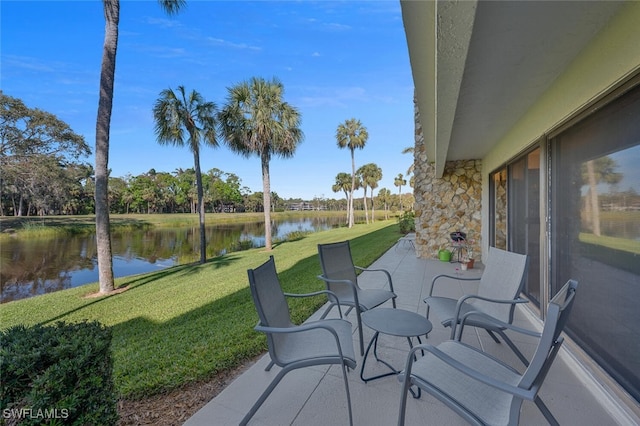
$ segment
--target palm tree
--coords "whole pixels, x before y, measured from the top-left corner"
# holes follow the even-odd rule
[[[385,215],[385,220],[389,219],[388,218],[388,204],[390,203],[391,197],[391,192],[389,189],[383,188],[379,191],[378,198],[378,200],[383,203],[384,207]]]
[[[362,175],[363,179],[367,187],[371,188],[371,219],[374,223],[374,189],[378,187],[378,183],[382,178],[382,172],[381,168],[374,163],[369,163],[364,166],[360,168],[364,170]],[[366,201],[365,204],[366,207]]]
[[[398,187],[399,189],[399,194],[400,210],[403,211],[402,198],[401,193],[401,189],[403,185],[406,185],[406,181],[401,173],[399,173],[397,177],[394,180],[394,185]]]
[[[411,154],[413,155],[415,151],[415,148],[413,147],[407,147],[402,150],[402,154]],[[411,164],[409,168],[407,170],[407,175],[412,174],[415,168],[415,159]]]
[[[340,172],[336,177],[335,183],[332,187],[333,192],[337,192],[342,191],[345,193],[345,197],[348,201],[350,190],[352,186],[353,180],[352,182],[352,177],[349,173]],[[349,220],[348,207],[347,209],[347,219],[346,223],[348,224]]]
[[[108,165],[110,125],[112,110],[117,47],[120,4],[119,0],[103,0],[103,6],[106,24],[101,69],[98,107],[96,125],[95,192],[96,235],[99,279],[99,294],[108,293],[114,291],[114,279],[113,275],[108,196]],[[176,13],[186,4],[186,0],[159,0],[161,7],[170,15]]]
[[[362,149],[365,145],[368,139],[368,133],[366,129],[359,120],[352,118],[339,125],[336,132],[337,145],[341,148],[348,147],[351,153],[352,167],[352,183],[348,202],[349,228],[353,227],[354,222],[353,201],[353,192],[355,188],[356,171],[355,166],[354,153],[355,149]]]
[[[304,140],[304,134],[300,128],[301,116],[298,110],[283,100],[284,87],[280,81],[274,78],[270,81],[255,77],[228,89],[229,95],[226,104],[219,114],[222,132],[226,142],[232,150],[248,157],[254,154],[260,156],[262,172],[265,225],[265,250],[272,250],[271,223],[270,217],[271,209],[271,196],[269,166],[270,159],[274,154],[284,158],[292,157],[298,144]]]
[[[377,183],[382,177],[382,171],[376,164],[372,163],[368,163],[360,167],[357,171],[358,176],[360,177],[364,191],[364,196],[363,200],[365,209],[365,214],[366,222],[369,223],[368,217],[367,206],[367,188],[371,188],[372,216],[372,222],[373,220],[373,189],[377,187]]]
[[[168,144],[182,147],[187,146],[191,151],[194,157],[194,163],[197,192],[197,206],[199,214],[200,244],[200,263],[206,263],[205,205],[203,198],[203,191],[202,176],[200,166],[200,148],[202,143],[215,147],[218,143],[216,136],[217,120],[216,122],[217,106],[212,102],[206,102],[202,96],[194,90],[187,95],[184,86],[178,86],[178,96],[172,89],[165,89],[160,93],[160,97],[156,102],[153,109],[155,124],[155,132],[158,143],[164,145]]]

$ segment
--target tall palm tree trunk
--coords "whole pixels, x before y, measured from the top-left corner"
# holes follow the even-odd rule
[[[203,198],[203,188],[199,157],[199,152],[195,150],[193,151],[194,157],[194,164],[196,177],[197,195],[198,198],[197,205],[199,216],[200,249],[200,263],[202,264],[206,262],[206,244],[205,221],[205,207]]]
[[[270,215],[271,211],[270,177],[269,170],[269,159],[267,155],[263,153],[261,156],[263,185],[263,201],[264,207],[265,229],[265,250],[272,250],[272,235]]]
[[[368,212],[367,203],[367,188],[368,187],[364,186],[364,192],[363,201],[364,205],[365,215],[366,224],[369,224]]]
[[[95,191],[96,237],[100,293],[108,293],[114,291],[114,284],[108,198],[108,172],[109,134],[112,109],[118,35],[119,13],[119,0],[103,0],[105,19],[105,36],[101,69],[99,101],[96,126]]]
[[[351,228],[354,226],[354,218],[353,197],[355,185],[355,168],[354,149],[351,149],[352,169],[352,181],[350,191],[348,214],[349,214],[349,220],[348,227]]]
[[[374,216],[375,212],[374,197],[374,188],[372,188],[371,191],[371,222],[375,224],[375,220]]]

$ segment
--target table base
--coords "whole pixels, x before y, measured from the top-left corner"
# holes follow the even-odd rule
[[[380,332],[376,331],[373,337],[369,343],[365,352],[362,363],[360,374],[360,378],[366,383],[370,381],[393,375],[398,375],[401,371],[396,369],[386,361],[380,358],[377,353],[377,343]],[[364,377],[364,371],[368,355],[372,346],[375,359],[385,365],[391,370],[390,372],[368,377]],[[414,398],[420,398],[421,394],[421,390],[418,386],[417,394],[411,387],[409,390]],[[406,337],[409,344],[410,349],[414,348],[410,337]],[[416,337],[420,345],[422,343],[420,336],[416,336]]]

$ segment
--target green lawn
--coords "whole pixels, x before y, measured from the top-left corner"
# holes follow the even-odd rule
[[[97,284],[90,285],[0,305],[0,324],[3,329],[16,324],[48,324],[60,320],[69,321],[96,320],[113,328],[114,379],[121,397],[136,398],[168,390],[190,382],[206,379],[218,373],[239,365],[248,359],[266,350],[266,338],[253,330],[258,318],[248,288],[246,269],[258,266],[273,254],[285,291],[298,293],[322,289],[324,284],[316,277],[320,272],[316,244],[351,239],[354,260],[357,265],[368,266],[394,244],[400,236],[396,221],[383,221],[368,225],[356,225],[353,229],[341,228],[310,234],[299,240],[277,244],[270,253],[262,248],[233,253],[209,260],[205,265],[194,264],[179,266],[149,274],[127,277],[116,280],[116,286],[128,288],[121,294],[98,298],[87,298],[83,296],[97,291]],[[302,321],[327,300],[320,296],[312,299],[290,299],[295,321]]]

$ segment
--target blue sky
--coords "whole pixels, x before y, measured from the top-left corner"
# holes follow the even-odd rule
[[[109,166],[113,176],[137,175],[151,170],[169,172],[193,167],[193,156],[187,149],[157,145],[153,129],[152,106],[162,90],[183,85],[189,91],[194,89],[221,107],[226,99],[227,88],[252,77],[279,78],[285,87],[284,99],[300,110],[305,138],[292,159],[271,160],[271,189],[284,198],[341,198],[344,194],[332,192],[331,188],[339,172],[351,172],[349,150],[337,148],[335,132],[338,125],[350,118],[359,118],[370,134],[367,146],[355,152],[356,168],[371,161],[382,168],[383,178],[378,187],[397,192],[392,179],[400,173],[405,174],[412,161],[412,155],[400,153],[404,147],[413,146],[413,85],[399,1],[203,1],[191,0],[180,14],[169,18],[154,0],[135,1],[122,0],[121,4],[114,102],[111,129]],[[3,1],[0,6],[1,26],[0,86],[6,95],[22,99],[27,106],[40,108],[57,115],[94,148],[100,64],[104,34],[104,20],[101,1]],[[222,145],[216,149],[204,147],[201,154],[202,171],[214,168],[237,175],[251,191],[263,191],[258,157],[242,158]]]

